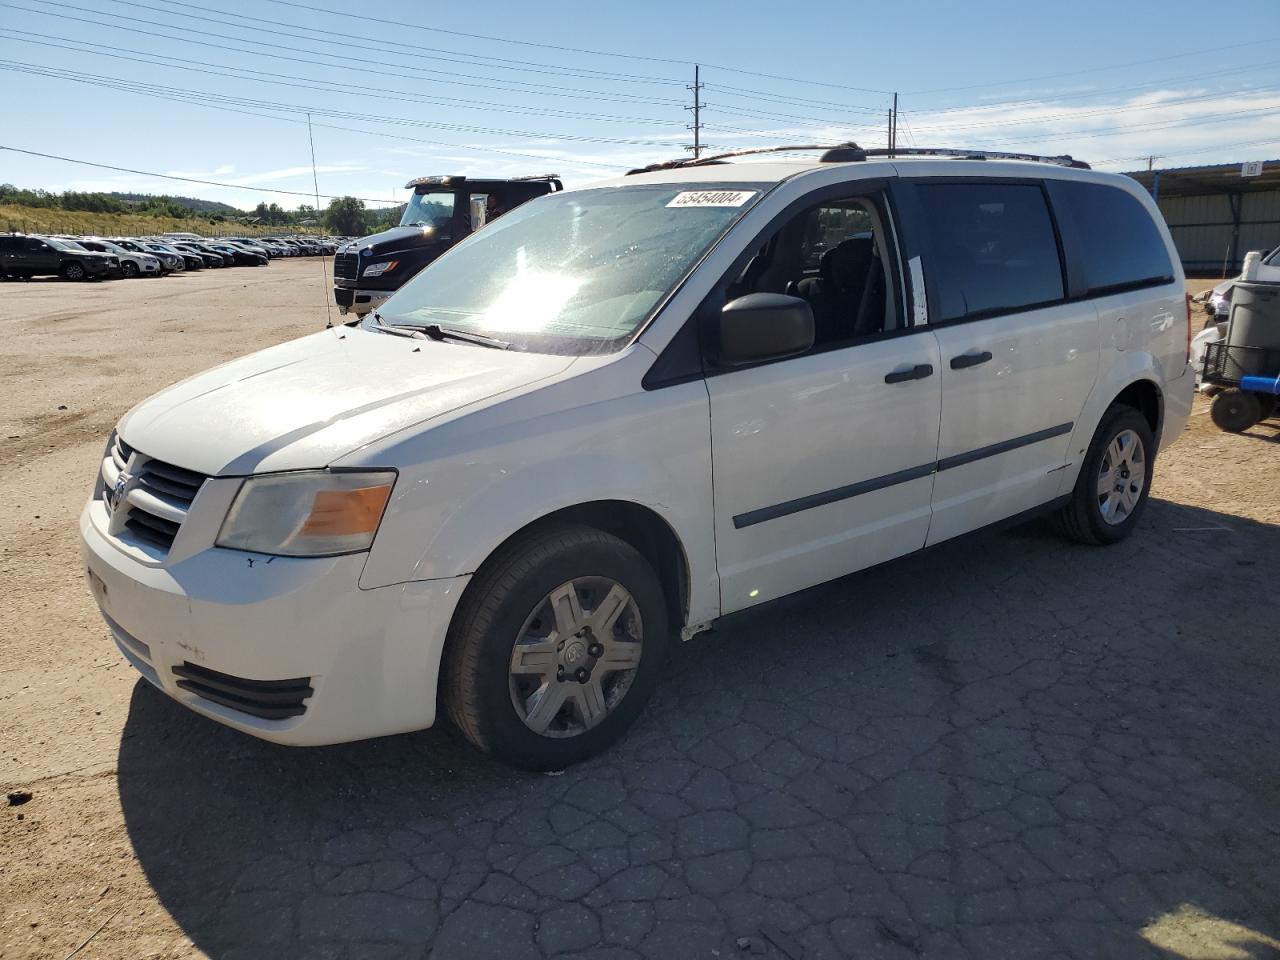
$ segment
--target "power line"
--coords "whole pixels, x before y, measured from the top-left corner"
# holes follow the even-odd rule
[[[273,26],[247,26],[239,23],[171,11],[134,0],[108,0],[119,5],[135,8],[183,21],[176,24],[160,23],[121,16],[116,19],[129,23],[128,32],[150,34],[168,39],[195,43],[199,42],[143,29],[137,25],[158,26],[197,35],[231,40],[276,51],[284,49],[279,44],[199,29],[190,25],[188,21],[196,20],[231,28],[278,36],[293,41],[300,40],[339,47],[348,54],[352,49],[368,51],[383,59],[390,57],[407,58],[411,55],[418,62],[426,60],[549,75],[555,77],[573,78],[624,83],[676,83],[680,81],[652,80],[627,74],[609,74],[602,71],[575,70],[550,65],[523,67],[508,66],[500,63],[476,63],[445,56],[423,57],[423,47],[358,35],[340,35],[301,26],[296,29],[328,34],[331,39],[290,32],[277,27],[294,25],[263,21]],[[457,77],[479,80],[496,81],[504,85],[489,88],[507,90],[524,87],[532,90],[571,91],[578,93],[592,93],[596,91],[460,72],[454,69],[436,70],[404,63],[401,69],[428,74],[437,74],[445,79],[432,82],[448,82],[471,86],[485,85],[455,81]],[[6,3],[7,7],[42,16],[75,20],[115,29],[123,29],[118,22],[85,19]],[[26,0],[61,10],[73,10],[85,13],[100,14],[97,10],[55,0]],[[387,47],[403,48],[412,54],[399,54],[388,51]],[[292,45],[288,48],[309,53],[325,53]],[[359,43],[359,39],[369,39],[372,43]],[[613,96],[631,98],[615,92]]]
[[[1091,74],[1099,72],[1171,60],[1180,60],[1191,56],[1200,57],[1206,54],[1250,46],[1275,43],[1279,38],[1271,38],[1241,42],[1210,48],[1202,48],[1192,51],[1121,63],[1107,64],[1082,69],[1028,77],[920,90],[908,91],[908,95],[917,96],[938,93],[946,93],[1019,83],[1029,83],[1043,80]]]
[[[173,69],[176,65],[185,71],[269,84],[351,95],[351,89],[342,85],[303,77],[290,80],[289,75],[152,53],[124,47],[116,47],[25,31],[0,28],[0,34],[15,34],[46,39],[29,39],[24,42]],[[359,96],[378,99],[465,107],[478,110],[604,122],[636,124],[669,124],[667,119],[591,114],[538,107],[512,106],[492,102],[458,98],[424,97],[408,91],[362,85]],[[80,45],[74,47],[52,41],[60,40]],[[126,56],[127,52],[142,56]],[[168,60],[172,63],[162,63],[157,60]]]
[[[1159,155],[1160,158],[1191,156],[1239,147],[1258,146],[1280,146],[1280,136],[1266,139],[1232,142],[1195,150],[1165,152]],[[1136,162],[1148,158],[1148,154],[1138,156],[1092,161],[1092,165],[1096,166],[1106,164]]]
[[[267,0],[276,4],[329,15],[380,23],[403,29],[412,29],[493,42],[541,48],[588,55],[662,63],[690,65],[689,61],[643,55],[574,47],[467,32],[351,13],[288,0]],[[1277,37],[1263,40],[1247,41],[1131,62],[1024,78],[907,92],[910,96],[972,89],[1095,73],[1099,71],[1139,65],[1262,44],[1274,43]],[[889,95],[893,91],[767,73],[716,64],[704,64],[712,69],[792,83]],[[189,7],[193,5],[172,0],[176,5]]]
[[[883,113],[883,107],[875,106],[834,103],[827,99],[819,99],[785,96],[753,89],[717,83],[706,83],[706,88],[728,96],[743,99],[762,100],[806,107],[828,107],[841,110],[879,114]]]
[[[917,127],[921,132],[942,133],[962,130],[1031,125],[1137,111],[1149,111],[1163,107],[1218,100],[1230,97],[1238,97],[1243,94],[1227,92],[1197,95],[1147,103],[1080,111],[1072,114],[1063,114],[1004,121],[989,121],[970,124],[937,125],[927,124]],[[1280,95],[1279,91],[1249,91],[1247,95],[1255,97]]]
[[[1110,86],[1101,93],[1097,90],[1006,100],[996,100],[925,110],[903,111],[933,116],[961,112],[970,112],[978,110],[1087,99],[1155,86],[1193,81],[1198,82],[1214,77],[1269,68],[1280,62],[1273,60],[1260,63],[1237,66],[1214,71],[1205,71],[1120,86]]]
[[[1186,121],[1161,121],[1151,124],[1143,124],[1120,127],[1102,128],[1059,134],[1045,134],[1026,137],[1013,137],[989,136],[978,138],[996,143],[1022,143],[1036,141],[1058,142],[1077,139],[1095,139],[1113,136],[1121,136],[1148,131],[1169,130],[1176,130],[1220,123],[1241,119],[1280,113],[1280,105],[1255,110],[1237,111],[1221,115],[1211,115],[1201,119]]]
[[[306,191],[300,191],[281,188],[272,188],[215,181],[140,170],[44,153],[0,144],[0,150],[41,158],[61,161],[79,165],[167,180],[228,188],[251,192],[259,192],[303,197],[309,199],[314,195]],[[387,204],[389,200],[355,197],[363,202]],[[315,198],[335,199],[341,195],[327,195],[318,193],[318,182]]]
[[[613,51],[604,51],[573,47],[533,41],[512,39],[498,36],[472,33],[438,27],[431,27],[365,15],[359,15],[308,4],[297,3],[290,0],[268,0],[279,5],[298,8],[313,13],[320,13],[379,23],[402,29],[411,29],[473,39],[574,53],[668,64],[689,65],[688,61]],[[189,7],[193,5],[172,0],[177,6]]]
[[[474,144],[462,144],[389,133],[385,131],[351,127],[335,124],[315,123],[314,127],[454,150],[490,153],[542,162],[601,168],[615,171],[631,164],[623,163],[607,163],[586,159],[560,157],[545,153],[528,153]],[[5,66],[5,61],[0,61],[0,69],[44,75],[114,89],[154,98],[284,123],[305,124],[304,120],[270,114],[208,102],[200,96],[187,96],[179,92],[167,94],[84,78],[69,77],[53,73],[45,74],[36,69],[27,69],[20,66]]]
[[[251,29],[240,25],[241,20],[269,26],[250,28],[263,32],[288,35],[277,29],[268,29],[283,26],[302,31],[337,37],[344,42],[352,38],[371,41],[379,45],[373,49],[381,51],[387,46],[403,48],[421,55],[424,50],[434,54],[450,54],[444,57],[436,56],[437,60],[508,70],[518,69],[524,72],[567,74],[581,76],[589,74],[599,78],[610,78],[622,81],[677,85],[683,85],[683,81],[674,78],[656,77],[597,70],[583,67],[568,67],[552,64],[514,60],[404,43],[394,40],[342,31],[325,30],[287,21],[261,18],[239,13],[229,13],[205,7],[169,0],[171,6],[217,14],[227,19],[217,19],[199,14],[175,12],[163,7],[157,7],[134,0],[109,0],[114,3],[153,11],[173,18],[192,19],[242,29]],[[495,61],[484,64],[472,62],[480,59]],[[459,56],[470,59],[457,60]]]
[[[71,21],[213,49],[226,50],[258,57],[262,52],[244,47],[191,39],[191,34],[230,40],[267,49],[275,58],[316,65],[315,57],[322,57],[331,67],[363,73],[373,73],[404,79],[404,70],[423,75],[421,82],[532,94],[544,94],[596,101],[633,102],[646,105],[682,105],[682,100],[641,96],[611,91],[607,93],[573,87],[505,80],[495,83],[475,83],[461,78],[489,80],[493,78],[453,71],[432,70],[413,64],[397,64],[397,71],[385,70],[373,65],[353,66],[350,62],[336,59],[323,51],[294,46],[287,49],[312,54],[311,58],[292,56],[281,45],[184,26],[159,24],[185,33],[174,34],[145,29],[138,24],[156,25],[128,17],[117,17],[115,22],[32,9],[0,1],[0,6],[62,21]],[[281,34],[315,43],[375,51],[382,57],[408,57],[400,54],[390,54],[378,47],[363,45],[344,40],[329,40],[290,34]],[[53,0],[28,0],[67,10],[94,12],[72,4],[58,3]]]
[[[356,14],[285,0],[267,0],[273,3],[305,10],[309,12],[379,23],[402,29],[411,29],[492,42],[533,47],[571,53],[686,66],[693,66],[692,61],[567,46],[460,31],[370,16],[366,14]],[[887,94],[887,91],[844,84],[782,76],[717,64],[704,64],[717,70],[793,83],[803,83],[823,87],[863,92]],[[175,5],[197,9],[193,5],[172,0]]]
[[[495,136],[543,139],[550,136],[545,132],[418,120],[241,97],[206,92],[190,88],[174,87],[57,68],[39,66],[18,61],[0,60],[0,69],[53,77],[151,95],[158,95],[163,99],[179,93],[188,98],[298,114],[313,113],[317,115],[385,124],[446,130]],[[678,141],[637,138],[599,137],[574,134],[553,134],[555,140],[633,146],[681,147]]]

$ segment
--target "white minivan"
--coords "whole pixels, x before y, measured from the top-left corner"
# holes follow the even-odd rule
[[[660,678],[669,649],[724,616],[991,525],[1055,510],[1066,534],[1093,544],[1113,543],[1131,534],[1148,497],[1157,451],[1184,430],[1194,388],[1188,358],[1190,321],[1179,259],[1155,204],[1135,181],[1070,165],[987,158],[878,158],[843,148],[814,161],[675,163],[528,202],[455,246],[368,317],[233,361],[168,388],[129,411],[109,440],[80,527],[88,579],[119,650],[148,681],[193,710],[250,734],[285,744],[324,744],[427,728],[442,710],[476,746],[524,768],[559,768],[602,750],[633,722]]]

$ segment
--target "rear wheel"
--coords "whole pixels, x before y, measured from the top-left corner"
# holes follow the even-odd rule
[[[662,588],[652,568],[634,548],[622,540],[587,526],[563,525],[540,529],[505,546],[476,576],[451,627],[442,669],[441,694],[445,709],[456,726],[477,747],[514,766],[540,770],[561,769],[600,752],[620,736],[637,717],[654,688],[664,661],[670,632]]]
[[[1219,428],[1227,432],[1239,433],[1252,427],[1262,419],[1262,407],[1257,395],[1243,390],[1237,387],[1231,387],[1222,391],[1214,397],[1210,410],[1211,419]]]
[[[70,281],[81,281],[85,279],[87,275],[85,268],[81,264],[74,262],[70,262],[63,265],[60,272],[64,279]]]
[[[1150,426],[1142,413],[1127,405],[1114,405],[1104,416],[1087,451],[1070,501],[1057,514],[1058,525],[1065,535],[1080,542],[1098,545],[1115,543],[1130,535],[1147,501],[1153,472],[1155,445]]]
[[[1279,399],[1275,396],[1266,394],[1255,393],[1254,395],[1258,400],[1260,408],[1260,421],[1269,419],[1275,415]]]

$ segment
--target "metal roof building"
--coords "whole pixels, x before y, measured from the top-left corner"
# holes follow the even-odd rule
[[[1239,273],[1245,254],[1251,250],[1270,250],[1280,245],[1280,160],[1139,171],[1127,174],[1147,188],[1157,202],[1169,226],[1186,272],[1190,275],[1224,276]]]

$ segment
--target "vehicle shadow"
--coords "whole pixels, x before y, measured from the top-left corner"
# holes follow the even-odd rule
[[[1280,442],[1280,421],[1269,419],[1256,424],[1241,435],[1270,442]]]
[[[1154,499],[1135,537],[1107,550],[1063,543],[1043,523],[964,539],[730,618],[676,652],[658,694],[632,733],[606,755],[555,776],[511,772],[472,751],[447,729],[324,748],[290,749],[263,743],[200,718],[138,681],[118,755],[120,801],[135,854],[162,903],[199,948],[214,958],[373,957],[514,958],[564,955],[671,958],[752,955],[799,958],[942,953],[951,956],[1183,957],[1141,931],[1189,906],[1267,939],[1280,936],[1280,713],[1280,656],[1274,638],[1273,572],[1280,567],[1280,528]]]

